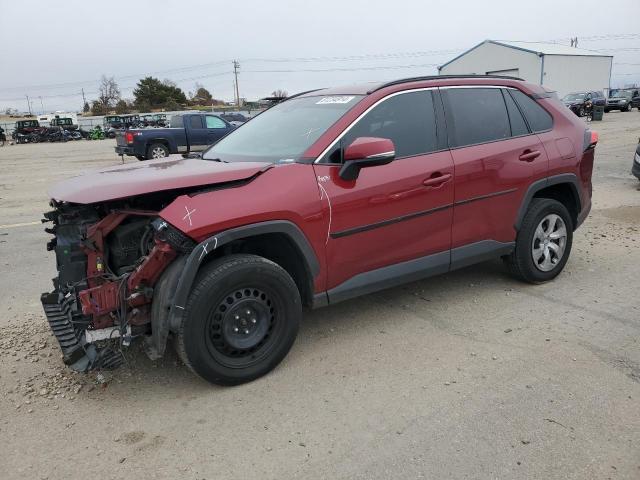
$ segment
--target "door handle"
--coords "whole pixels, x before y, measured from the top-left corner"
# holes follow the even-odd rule
[[[448,173],[444,174],[434,173],[438,176],[433,176],[423,181],[423,185],[429,187],[438,187],[450,180],[452,178],[452,174]]]
[[[537,150],[530,150],[526,149],[519,157],[519,160],[524,161],[530,162],[541,155],[541,152]]]

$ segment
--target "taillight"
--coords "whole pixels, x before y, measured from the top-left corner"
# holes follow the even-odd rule
[[[125,141],[128,144],[130,144],[134,142],[134,136],[132,132],[127,131],[124,135]]]
[[[585,130],[584,137],[584,151],[595,148],[598,142],[599,138],[599,136],[597,132],[589,130]]]

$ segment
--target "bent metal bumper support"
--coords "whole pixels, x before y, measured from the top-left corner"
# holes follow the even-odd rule
[[[124,336],[127,341],[132,333],[129,324],[145,323],[149,319],[135,315],[141,310],[137,308],[150,303],[154,286],[161,274],[176,257],[177,252],[170,243],[156,237],[155,244],[149,253],[133,271],[124,278],[109,280],[102,278],[105,237],[129,215],[150,215],[151,212],[129,211],[112,212],[87,230],[83,248],[87,257],[87,267],[86,278],[89,288],[78,291],[72,286],[66,287],[60,285],[58,279],[54,279],[55,291],[41,294],[41,301],[49,324],[61,347],[64,363],[76,371],[85,372],[95,369],[113,369],[123,362],[122,353],[107,346],[99,346],[92,342],[105,339],[101,332],[106,332],[105,327],[109,327],[111,332],[106,339]],[[114,318],[119,318],[119,324],[114,324]]]

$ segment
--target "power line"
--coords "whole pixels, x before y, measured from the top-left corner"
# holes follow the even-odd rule
[[[432,50],[339,56],[288,57],[272,58],[248,58],[241,61],[251,63],[312,63],[335,62],[355,62],[367,60],[381,61],[429,56],[448,55],[460,53],[461,49],[448,49],[446,50]],[[314,68],[264,69],[244,70],[248,73],[289,73],[306,72],[310,73],[364,71],[388,70],[435,67],[439,64],[425,63],[424,64],[390,65],[351,67]],[[182,82],[229,75],[237,75],[238,60],[222,60],[208,63],[180,67],[141,74],[133,74],[113,77],[118,80],[123,80],[147,76],[191,71],[225,65],[232,61],[233,71],[225,71],[175,80],[177,82]],[[86,80],[82,81],[15,87],[0,88],[0,91],[29,91],[33,97],[33,90],[42,90],[78,87],[78,91],[70,93],[39,95],[43,98],[57,98],[76,97],[82,94],[81,86],[99,82],[99,80]],[[631,40],[640,39],[640,34],[603,34],[588,36],[578,37],[580,41],[596,41]],[[633,52],[640,51],[640,46],[597,49],[604,52]],[[554,43],[570,40],[566,38],[544,41]],[[0,100],[6,102],[20,101],[21,97]],[[631,63],[617,63],[613,65],[639,65]],[[130,90],[136,87],[123,86],[122,90]],[[236,79],[236,98],[240,97]],[[99,92],[84,92],[92,96]],[[631,73],[621,73],[620,75],[634,75]]]
[[[288,69],[266,70],[246,70],[247,73],[288,73],[311,72],[315,72],[317,73],[322,72],[355,71],[389,70],[432,67],[437,67],[439,64],[415,64],[411,65],[378,66],[366,67],[356,67],[352,68],[348,67],[340,67],[321,69]]]
[[[42,98],[66,98],[82,96],[87,95],[95,95],[99,94],[99,91],[85,91],[82,89],[78,91],[73,93],[59,94],[43,95]],[[184,78],[175,80],[176,83],[189,81],[200,80],[200,79],[218,77],[230,75],[233,73],[231,72],[222,72],[220,73],[210,74],[187,78]],[[18,101],[22,99],[22,97],[17,98],[0,98],[0,101],[8,102],[11,101]],[[128,86],[120,86],[119,88],[124,91],[125,90],[132,90],[136,88],[136,85],[132,85]]]
[[[124,80],[132,78],[140,78],[152,75],[158,75],[170,73],[176,73],[222,65],[226,65],[231,60],[226,60],[203,64],[180,67],[172,69],[159,71],[135,74],[131,74],[122,76],[114,76],[114,80]],[[55,84],[49,84],[25,86],[0,88],[0,91],[18,90],[51,89],[76,86],[80,86],[90,84],[94,84],[100,82],[100,79],[72,82],[67,82]]]

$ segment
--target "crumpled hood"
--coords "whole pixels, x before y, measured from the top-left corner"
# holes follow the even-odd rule
[[[271,167],[272,164],[257,162],[244,162],[226,163],[196,159],[165,159],[145,161],[135,164],[117,166],[98,171],[86,173],[63,181],[53,186],[49,191],[50,198],[60,201],[85,204],[125,198],[155,192],[201,186],[247,179]]]

